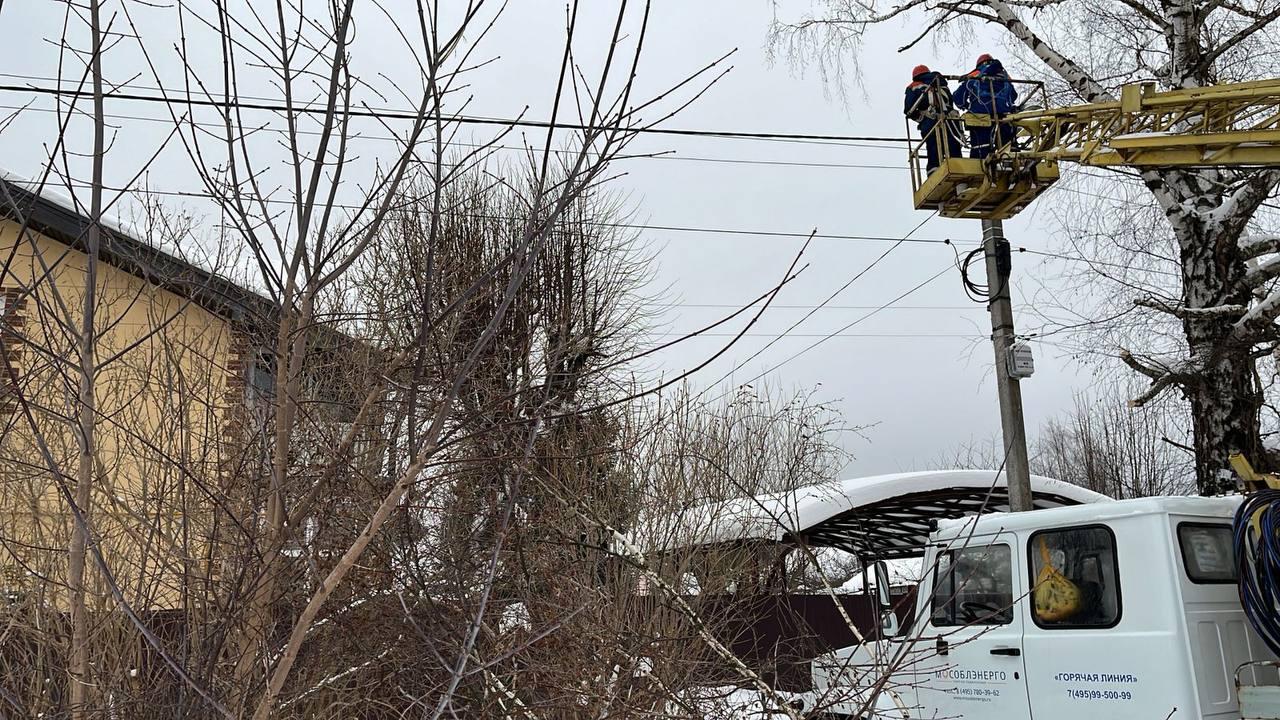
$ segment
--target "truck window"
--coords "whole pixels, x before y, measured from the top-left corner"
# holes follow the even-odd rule
[[[1114,535],[1105,526],[1088,526],[1037,532],[1031,536],[1028,546],[1032,585],[1032,615],[1037,625],[1047,629],[1100,628],[1112,627],[1120,621],[1121,601]]]
[[[1177,534],[1186,574],[1192,582],[1203,584],[1213,583],[1234,584],[1238,582],[1238,574],[1234,556],[1232,527],[1228,525],[1184,522],[1177,525]]]
[[[987,546],[964,548],[940,554],[935,569],[935,580],[932,597],[932,624],[936,627],[972,625],[998,625],[1011,623],[1013,602],[1011,548],[1005,544],[995,544]]]

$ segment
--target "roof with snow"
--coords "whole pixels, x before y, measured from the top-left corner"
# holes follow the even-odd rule
[[[105,231],[100,256],[102,260],[147,282],[189,299],[213,313],[234,320],[252,323],[270,323],[277,313],[277,305],[270,299],[189,260],[177,256],[140,237],[141,233],[127,223],[113,216],[103,215],[101,226]],[[34,231],[83,252],[90,218],[75,200],[48,183],[41,184],[0,168],[0,217],[22,224]]]
[[[939,520],[1009,510],[1006,474],[979,470],[951,470],[905,473],[856,478],[691,508],[676,519],[685,548],[755,540],[782,542],[803,541],[811,545],[838,547],[866,557],[887,558],[919,555]],[[1072,484],[1041,476],[1031,476],[1034,507],[1040,509],[1110,501],[1109,497]]]

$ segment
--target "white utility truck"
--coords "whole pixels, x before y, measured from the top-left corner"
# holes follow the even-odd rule
[[[840,597],[856,629],[837,639],[847,623],[826,623],[831,651],[807,659],[811,683],[791,696],[790,711],[803,717],[914,720],[1152,720],[1280,718],[1280,678],[1275,657],[1253,628],[1241,604],[1232,521],[1242,498],[1163,497],[1118,501],[1054,479],[1032,477],[1033,511],[1010,513],[1003,475],[987,471],[941,471],[861,478],[789,492],[741,499],[688,513],[690,548],[762,544],[836,548],[858,556],[863,568],[862,598]],[[904,564],[914,565],[915,586],[891,582],[890,563],[900,572]],[[833,605],[828,597],[813,599],[822,608]]]
[[[1167,497],[1086,504],[1020,513],[1000,513],[940,521],[925,548],[913,614],[901,628],[896,615],[886,614],[885,638],[816,659],[810,705],[833,717],[862,717],[869,702],[876,718],[979,718],[983,720],[1241,718],[1236,686],[1277,685],[1276,667],[1257,662],[1275,660],[1246,620],[1238,593],[1232,547],[1232,519],[1240,498]]]

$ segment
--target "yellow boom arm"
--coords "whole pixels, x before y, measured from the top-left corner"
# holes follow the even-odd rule
[[[1059,177],[1058,162],[1074,162],[1092,166],[1159,167],[1280,167],[1280,79],[1159,92],[1152,83],[1125,85],[1118,101],[1015,113],[1000,119],[1016,128],[1016,143],[996,150],[988,159],[945,158],[937,171],[924,176],[918,162],[925,141],[914,143],[911,150],[915,204],[918,209],[937,209],[942,216],[999,219],[1016,215]],[[961,119],[968,126],[992,124],[989,117],[966,115]],[[935,133],[945,132],[941,122]]]
[[[1124,85],[1119,101],[1016,114],[1008,118],[1027,140],[1026,151],[1011,153],[1017,156],[1072,161],[1095,166],[1163,167],[1174,166],[1280,166],[1280,79],[1190,89],[1156,92],[1154,84]]]

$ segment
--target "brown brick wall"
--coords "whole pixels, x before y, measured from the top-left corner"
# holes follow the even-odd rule
[[[7,287],[0,287],[0,298],[3,298],[3,310],[0,314],[0,344],[5,362],[0,367],[0,414],[8,415],[14,413],[17,408],[16,395],[21,374],[21,362],[24,352],[22,332],[26,322],[26,314],[27,300],[23,291],[17,288]]]

